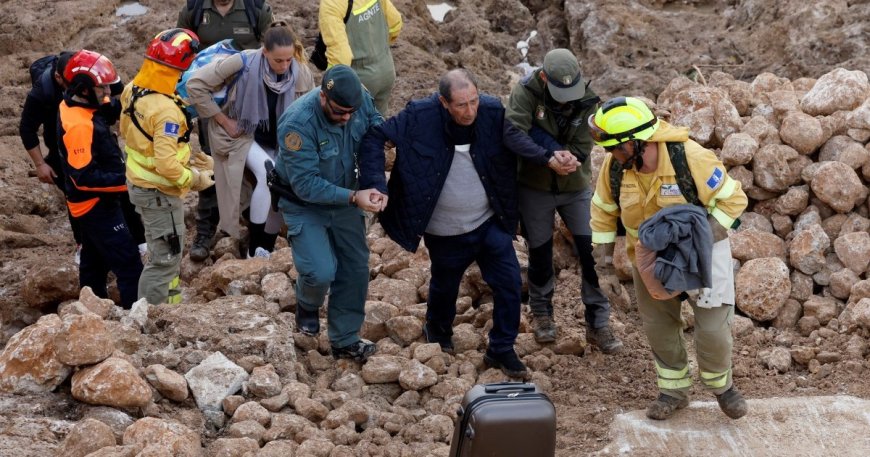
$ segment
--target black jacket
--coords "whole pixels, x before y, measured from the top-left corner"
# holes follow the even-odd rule
[[[374,188],[389,193],[388,205],[380,217],[380,222],[389,236],[406,250],[415,251],[432,215],[453,160],[455,146],[447,132],[448,123],[453,122],[451,116],[441,104],[437,93],[427,98],[411,101],[402,112],[378,126],[372,128],[363,139],[359,160],[361,189]],[[525,134],[505,119],[505,109],[497,98],[481,94],[470,152],[474,164],[499,224],[509,233],[515,233],[518,221],[516,164],[518,155],[540,165],[546,165],[553,153],[537,145]],[[384,170],[384,144],[388,139],[397,145],[397,157],[387,186]]]

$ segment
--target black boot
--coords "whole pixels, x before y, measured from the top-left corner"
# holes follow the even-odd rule
[[[248,252],[248,258],[256,257],[257,252],[257,248],[261,248],[263,244],[264,233],[265,227],[265,223],[256,224],[251,222],[248,226],[249,235]]]

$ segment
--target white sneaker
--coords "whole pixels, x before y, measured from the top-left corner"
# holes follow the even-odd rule
[[[261,247],[256,247],[255,252],[253,257],[258,258],[263,258],[268,259],[271,257],[271,253],[267,250]]]
[[[74,261],[76,265],[80,265],[82,245],[77,243],[76,248],[74,255]]]

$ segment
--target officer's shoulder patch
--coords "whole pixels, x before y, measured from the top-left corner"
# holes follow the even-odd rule
[[[722,169],[715,167],[711,175],[706,182],[707,186],[711,189],[716,189],[722,181],[724,173]]]
[[[180,125],[177,123],[169,122],[164,123],[163,135],[175,137],[179,136],[180,129]]]
[[[290,132],[285,135],[284,140],[284,145],[287,150],[293,151],[297,151],[301,149],[302,143],[302,139],[299,133],[295,132]]]

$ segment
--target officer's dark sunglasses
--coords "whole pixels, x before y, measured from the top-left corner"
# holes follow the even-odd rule
[[[328,109],[335,115],[338,116],[353,115],[357,110],[356,108],[350,109],[346,109],[336,108],[337,104],[336,105],[330,97],[326,97]]]

